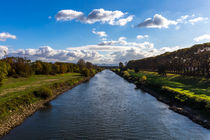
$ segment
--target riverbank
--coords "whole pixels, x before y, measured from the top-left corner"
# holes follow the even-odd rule
[[[196,78],[190,78],[194,80],[193,81],[189,81],[190,77],[184,77],[177,75],[170,74],[166,77],[162,77],[155,73],[151,72],[141,72],[135,73],[135,72],[131,70],[125,71],[120,71],[116,69],[117,70],[113,70],[114,72],[122,77],[128,81],[133,83],[137,86],[135,87],[142,89],[142,90],[147,92],[158,99],[160,101],[165,103],[169,105],[169,109],[186,116],[194,122],[201,125],[206,128],[210,130],[210,122],[209,97],[209,90],[208,86],[209,80],[202,79],[202,81],[196,81]],[[194,94],[193,90],[194,91],[198,94]],[[191,82],[193,85],[188,84]]]
[[[10,130],[19,125],[28,117],[32,115],[34,113],[39,109],[45,106],[45,104],[49,102],[55,98],[59,95],[67,91],[81,83],[84,82],[88,81],[91,77],[84,77],[77,73],[70,73],[72,74],[67,74],[52,76],[46,77],[48,76],[44,76],[30,77],[33,79],[35,78],[36,80],[26,79],[23,81],[20,78],[17,83],[11,83],[15,85],[15,89],[10,83],[11,88],[7,88],[7,92],[1,92],[0,97],[0,131],[0,137],[8,133]],[[33,83],[37,83],[38,80],[37,79],[42,80],[38,82],[40,83],[38,84],[34,84],[33,86]],[[50,94],[48,95],[46,91],[49,91]],[[8,84],[9,82],[11,80],[8,80]],[[6,91],[4,90],[0,89],[2,91]],[[19,82],[20,79],[22,82],[21,84],[20,80]],[[12,89],[13,90],[8,90],[8,89]],[[2,89],[6,88],[2,87]],[[18,86],[16,85],[19,84]],[[25,85],[30,85],[28,86]],[[41,89],[46,89],[44,90]]]

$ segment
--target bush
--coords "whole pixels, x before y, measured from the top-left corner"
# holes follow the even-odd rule
[[[148,79],[147,78],[145,75],[141,77],[141,81],[144,82]]]
[[[127,77],[131,76],[130,75],[128,71],[123,71],[123,76]]]
[[[34,94],[36,97],[40,97],[41,98],[46,99],[52,96],[53,95],[52,90],[46,87],[43,87],[37,91],[34,92]]]

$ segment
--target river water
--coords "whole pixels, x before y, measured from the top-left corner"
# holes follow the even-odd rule
[[[169,110],[167,105],[158,101],[150,95],[138,89],[135,89],[135,85],[126,81],[114,73],[108,70],[104,70],[96,75],[88,82],[84,83],[61,95],[50,103],[48,107],[40,110],[30,117],[21,125],[15,128],[7,135],[2,140],[46,140],[83,139],[138,139],[145,140],[155,139],[162,140],[210,140],[210,131],[194,123],[186,117]]]

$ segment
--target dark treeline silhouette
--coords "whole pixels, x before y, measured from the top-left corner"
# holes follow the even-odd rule
[[[82,59],[79,60],[77,64],[71,63],[57,62],[53,63],[47,62],[43,62],[39,60],[32,62],[32,61],[25,58],[17,57],[8,57],[0,60],[0,82],[1,84],[2,80],[8,76],[9,77],[16,77],[14,78],[23,77],[28,77],[35,74],[36,75],[53,75],[58,74],[69,73],[73,72],[80,73],[85,76],[87,77],[92,76],[97,72],[100,71],[101,68],[98,67],[89,62],[86,62]]]
[[[186,75],[190,75],[194,76],[195,75],[206,76],[210,77],[210,43],[204,43],[206,44],[201,44],[195,45],[190,48],[181,49],[173,52],[167,52],[161,55],[160,55],[153,57],[146,58],[139,60],[132,60],[127,63],[127,68],[134,69],[136,70],[134,71],[143,70],[152,71],[156,71],[162,74],[166,74],[164,73],[167,72],[181,74]]]

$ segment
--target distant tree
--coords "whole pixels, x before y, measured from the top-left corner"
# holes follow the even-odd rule
[[[135,73],[138,73],[139,72],[139,68],[137,67],[135,67],[134,71],[135,69]]]
[[[90,69],[91,68],[93,68],[93,64],[90,62],[86,62],[86,67]]]
[[[160,65],[159,67],[158,65],[158,74],[162,75],[163,76],[167,75],[166,74],[166,67],[164,65]]]
[[[8,69],[9,71],[8,64],[7,66],[6,62],[4,62],[0,61],[0,85],[2,85],[2,82],[5,77],[6,79],[6,77],[8,73]]]
[[[89,77],[90,76],[90,72],[87,68],[83,68],[81,71],[81,74],[84,76]]]
[[[119,66],[119,67],[121,71],[124,67],[124,64],[121,62],[120,61]]]
[[[80,68],[86,67],[85,66],[85,61],[83,59],[79,59],[77,63]]]
[[[49,63],[43,63],[43,74],[49,75],[51,73],[52,69],[52,65]]]
[[[56,74],[60,73],[60,65],[56,64],[53,64],[52,66],[52,70],[51,74]]]
[[[41,61],[37,61],[33,63],[33,68],[35,72],[35,74],[42,74],[43,72],[43,66]]]
[[[66,73],[68,70],[68,68],[66,64],[61,64],[60,67],[60,72],[62,73]]]

